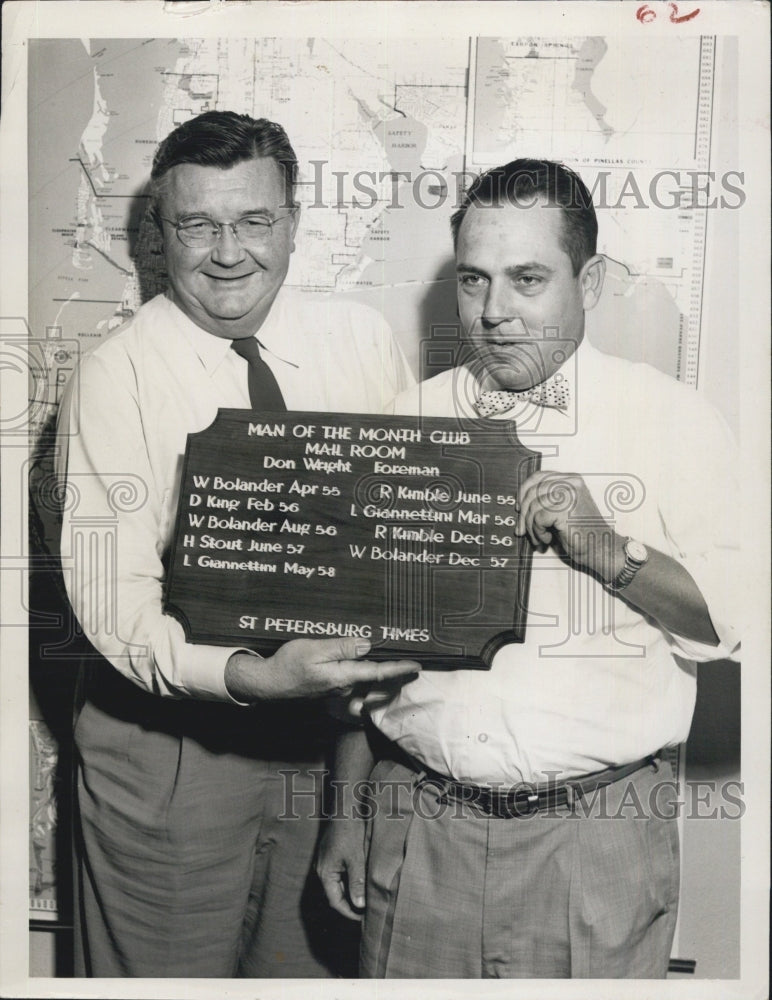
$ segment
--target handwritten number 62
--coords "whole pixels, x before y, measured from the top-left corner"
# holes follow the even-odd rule
[[[678,24],[690,21],[700,13],[699,7],[689,13],[685,14],[679,16],[679,12],[678,4],[674,2],[668,2],[667,6],[670,8],[670,12],[669,19],[671,23]],[[648,23],[656,19],[657,15],[656,11],[647,4],[643,4],[636,10],[636,18],[642,23]]]

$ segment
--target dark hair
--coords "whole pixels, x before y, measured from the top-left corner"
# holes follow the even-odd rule
[[[297,180],[298,160],[283,126],[265,119],[254,119],[247,115],[228,111],[208,111],[184,122],[175,129],[161,142],[154,156],[151,174],[151,193],[155,204],[163,190],[162,179],[172,167],[185,163],[226,168],[241,162],[259,158],[272,158],[283,172],[288,206],[294,204],[294,193]]]
[[[520,158],[500,167],[493,168],[476,177],[463,196],[459,207],[451,217],[451,227],[454,244],[456,248],[460,228],[469,206],[473,204],[489,205],[512,204],[525,208],[531,206],[535,197],[540,196],[549,204],[559,206],[562,211],[563,222],[561,244],[571,260],[576,275],[586,261],[596,253],[598,224],[591,196],[585,184],[577,174],[560,163],[552,161]]]

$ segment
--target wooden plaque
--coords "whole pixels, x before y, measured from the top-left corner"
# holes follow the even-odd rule
[[[300,412],[278,413],[225,409],[208,429],[188,437],[166,592],[166,610],[181,621],[189,641],[242,646],[268,655],[290,638],[352,636],[369,638],[376,658],[410,657],[436,669],[487,668],[495,651],[505,643],[523,641],[531,560],[530,543],[513,535],[516,516],[514,502],[519,484],[539,466],[540,456],[521,445],[511,422]]]

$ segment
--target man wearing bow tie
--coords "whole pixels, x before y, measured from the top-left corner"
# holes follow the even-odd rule
[[[169,290],[143,305],[134,317],[85,358],[64,399],[59,420],[60,474],[66,482],[62,542],[63,566],[74,611],[91,647],[75,731],[78,771],[76,973],[101,977],[302,977],[331,975],[327,908],[314,903],[309,875],[319,824],[320,770],[331,726],[320,697],[412,672],[416,664],[363,661],[368,646],[351,638],[288,641],[272,657],[262,658],[244,649],[188,643],[179,622],[163,612],[163,589],[187,436],[209,427],[222,407],[380,412],[392,394],[410,383],[400,352],[378,314],[362,307],[298,296],[283,289],[298,225],[297,158],[281,125],[215,110],[181,124],[158,146],[151,176],[154,219],[162,235]],[[293,774],[293,789],[308,808],[287,818],[283,770]],[[262,581],[255,580],[254,611],[259,612]]]
[[[458,310],[465,338],[459,365],[399,396],[397,413],[485,418],[494,433],[498,421],[514,420],[522,443],[542,453],[541,469],[522,483],[510,509],[513,534],[526,537],[534,551],[525,642],[500,648],[489,671],[426,671],[369,714],[370,736],[348,734],[339,746],[339,776],[353,782],[369,773],[375,797],[368,829],[349,792],[345,803],[352,818],[329,829],[317,866],[333,907],[353,918],[364,912],[361,964],[365,977],[492,977],[549,978],[665,977],[678,907],[678,841],[670,765],[662,752],[687,738],[696,696],[696,662],[732,656],[738,645],[733,595],[737,500],[734,449],[719,417],[696,393],[653,369],[602,355],[585,342],[585,316],[602,294],[605,262],[596,250],[597,223],[590,195],[580,177],[553,161],[518,160],[476,178],[452,220],[458,280]],[[365,877],[362,842],[369,843]]]

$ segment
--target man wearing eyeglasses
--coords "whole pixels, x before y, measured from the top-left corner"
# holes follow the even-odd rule
[[[73,610],[93,648],[84,675],[75,735],[78,766],[76,974],[104,977],[326,976],[331,974],[317,947],[325,929],[306,884],[318,831],[320,769],[330,726],[319,698],[351,690],[352,685],[411,675],[416,664],[363,661],[368,644],[352,639],[290,640],[271,657],[261,658],[243,649],[187,643],[181,625],[162,611],[162,591],[187,436],[210,426],[220,407],[380,412],[385,402],[411,381],[402,356],[380,316],[364,307],[303,298],[283,290],[300,214],[294,195],[298,160],[281,126],[230,112],[207,112],[179,126],[159,146],[151,172],[153,213],[161,232],[170,286],[85,358],[62,403],[59,427],[60,473],[67,485],[62,537],[63,563]],[[111,548],[78,548],[92,525],[112,525]],[[288,811],[282,771],[291,772],[295,796]]]

